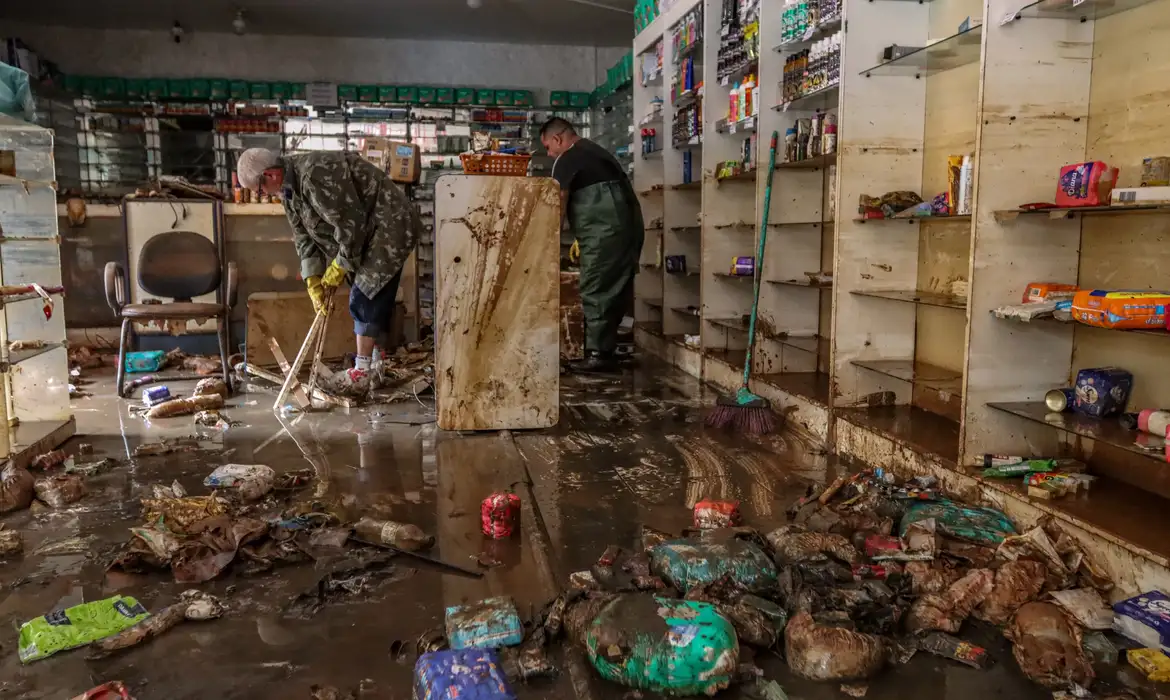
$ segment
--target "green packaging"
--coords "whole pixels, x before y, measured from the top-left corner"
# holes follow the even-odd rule
[[[511,106],[513,103],[513,94],[511,90],[495,90],[495,104],[502,106]]]
[[[378,101],[382,103],[392,103],[397,101],[397,97],[396,86],[378,86]]]
[[[83,88],[83,80],[81,76],[67,74],[64,79],[64,83],[63,87],[66,92],[72,95],[81,95]]]
[[[231,99],[238,100],[245,100],[249,98],[249,85],[246,81],[238,80],[232,80],[229,84],[229,95]]]
[[[197,99],[209,99],[211,96],[211,81],[207,79],[192,79],[190,82],[190,93],[192,98]]]
[[[121,78],[106,77],[102,79],[102,84],[101,93],[102,97],[109,99],[119,99],[124,97],[126,93],[125,81]]]
[[[1020,476],[1035,472],[1044,472],[1053,471],[1057,466],[1057,460],[1051,459],[1034,459],[1012,464],[986,468],[982,472],[983,477],[1011,477]]]
[[[455,95],[455,100],[456,104],[461,104],[466,105],[473,104],[475,100],[475,96],[476,92],[474,88],[456,88]]]
[[[82,79],[82,94],[88,97],[100,97],[102,90],[102,82],[101,78],[88,76],[83,78]]]
[[[146,97],[147,93],[147,81],[144,79],[131,78],[125,80],[125,93],[127,97],[137,99]]]
[[[550,105],[554,107],[569,107],[570,93],[566,91],[552,91],[550,94]]]
[[[230,96],[229,81],[225,79],[213,79],[209,80],[210,96],[212,100],[227,100]]]
[[[287,100],[292,98],[292,87],[290,83],[286,82],[275,82],[271,84],[271,95],[273,100]]]
[[[585,108],[589,107],[591,94],[587,92],[573,92],[569,94],[569,106],[579,108]]]
[[[266,82],[254,82],[249,84],[249,98],[253,100],[268,100],[272,99],[271,84]]]
[[[306,83],[290,83],[291,99],[296,100],[306,100]]]
[[[190,90],[190,81],[186,79],[167,79],[167,97],[174,99],[189,99],[191,95]]]
[[[397,97],[399,102],[410,104],[415,104],[418,100],[418,88],[414,86],[399,86],[397,89]]]
[[[493,105],[495,101],[495,91],[492,89],[476,89],[475,94],[475,104],[480,105]]]
[[[339,102],[356,101],[358,96],[358,87],[355,85],[347,85],[343,84],[338,86],[338,98]]]
[[[439,104],[455,104],[455,88],[439,88],[436,88],[436,102]]]
[[[147,79],[146,86],[146,96],[152,99],[158,99],[165,98],[168,93],[168,85],[166,79],[157,78]]]
[[[434,104],[437,102],[436,95],[436,88],[428,86],[420,86],[418,89],[418,100],[419,104]]]
[[[533,93],[529,90],[514,90],[512,93],[512,104],[515,106],[533,106]]]
[[[360,85],[358,88],[358,99],[360,102],[373,103],[378,101],[378,86],[374,85]]]
[[[146,619],[150,615],[135,598],[124,596],[115,596],[103,600],[81,604],[62,610],[58,610],[24,623],[20,628],[18,654],[22,663],[45,658],[58,652],[79,647],[115,634]]]

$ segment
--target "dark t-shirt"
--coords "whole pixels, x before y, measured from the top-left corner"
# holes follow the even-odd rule
[[[597,144],[585,138],[581,138],[555,161],[551,175],[570,196],[580,189],[602,182],[626,182],[627,176],[613,155]]]

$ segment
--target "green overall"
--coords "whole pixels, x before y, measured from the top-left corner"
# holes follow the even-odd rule
[[[580,291],[584,315],[586,351],[611,352],[616,349],[618,328],[632,298],[633,283],[644,238],[644,230],[641,209],[632,188],[625,182],[610,181],[591,185],[572,193],[569,203],[569,222],[580,248]]]

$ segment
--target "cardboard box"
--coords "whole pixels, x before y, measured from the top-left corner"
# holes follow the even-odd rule
[[[362,156],[389,174],[393,181],[406,184],[413,184],[419,181],[421,170],[421,161],[418,144],[402,142],[378,137],[366,137]]]
[[[1111,193],[1111,206],[1144,205],[1170,205],[1170,186],[1150,186],[1145,187],[1114,188]]]

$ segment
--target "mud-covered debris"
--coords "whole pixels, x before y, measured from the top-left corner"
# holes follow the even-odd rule
[[[227,513],[226,503],[221,499],[211,496],[190,496],[184,497],[149,499],[142,499],[144,521],[149,523],[162,525],[176,533],[186,533],[195,523]]]
[[[250,465],[238,464],[227,464],[217,468],[204,479],[204,485],[212,488],[225,489],[243,501],[254,501],[261,498],[273,489],[276,476],[275,471],[269,466],[257,464]]]
[[[236,424],[225,416],[218,410],[213,410],[200,411],[194,415],[194,423],[199,426],[209,427],[221,430],[226,430]]]
[[[224,404],[224,398],[218,394],[199,395],[172,399],[151,407],[145,414],[148,419],[156,419],[189,415],[206,410],[223,408]]]
[[[151,490],[152,496],[156,499],[168,499],[183,498],[187,496],[186,489],[176,479],[169,485],[155,484],[151,486]]]
[[[869,688],[867,684],[851,683],[847,684],[842,684],[839,689],[845,695],[856,698],[865,697]]]
[[[78,501],[88,493],[84,483],[80,476],[66,474],[39,478],[34,483],[34,491],[38,499],[53,508],[59,508]]]
[[[918,639],[918,645],[921,650],[971,666],[975,668],[984,669],[991,665],[992,660],[985,648],[977,646],[945,633],[936,631],[928,633]]]
[[[885,665],[888,654],[887,643],[883,638],[846,629],[823,626],[816,623],[808,612],[800,612],[789,622],[785,631],[785,655],[791,669],[799,676],[810,680],[825,681],[861,679],[871,677]]]
[[[569,586],[575,589],[585,591],[593,591],[600,590],[600,585],[591,571],[584,570],[571,573],[569,577]]]
[[[40,455],[33,459],[29,466],[29,470],[46,470],[65,463],[69,459],[69,455],[63,450],[58,449],[47,452]]]
[[[302,469],[288,472],[284,472],[277,475],[274,484],[274,490],[279,491],[287,491],[302,488],[312,483],[315,477],[313,469]]]
[[[204,376],[216,375],[222,372],[222,364],[220,360],[204,356],[191,356],[182,359],[182,368]]]
[[[1084,634],[1082,646],[1093,667],[1099,674],[1101,670],[1111,668],[1117,665],[1119,656],[1119,649],[1105,634],[1099,631],[1091,631]]]
[[[133,452],[134,457],[160,456],[178,452],[186,452],[198,450],[198,446],[193,439],[186,438],[184,439],[172,439],[149,443],[143,443],[136,446]]]
[[[198,621],[205,621],[219,618],[225,613],[226,607],[217,597],[196,589],[190,589],[181,593],[180,600],[187,606],[183,614],[187,620]]]
[[[1043,563],[1030,560],[1019,560],[1004,563],[995,573],[992,589],[974,614],[976,618],[998,625],[1006,624],[1019,607],[1037,598],[1045,582],[1046,572]]]
[[[738,503],[733,501],[703,500],[695,504],[693,511],[693,526],[700,529],[713,529],[739,526],[742,521]]]
[[[422,529],[412,524],[362,517],[354,526],[354,532],[359,541],[363,541],[387,545],[411,552],[425,551],[433,546],[435,541],[434,537],[426,534]]]
[[[676,538],[675,536],[663,531],[644,525],[640,525],[640,541],[643,551],[647,551],[665,542]]]
[[[1054,602],[1062,608],[1077,622],[1084,627],[1095,630],[1103,630],[1112,629],[1114,617],[1112,609],[1108,607],[1097,590],[1090,588],[1080,588],[1061,591],[1053,591],[1050,595]]]
[[[323,527],[312,531],[309,537],[309,545],[313,547],[334,548],[343,548],[352,534],[352,529],[348,527]]]
[[[34,499],[34,487],[35,479],[29,471],[10,462],[7,466],[0,470],[0,514],[28,508]]]
[[[718,611],[731,622],[735,630],[739,642],[762,648],[770,648],[776,644],[780,635],[772,619],[763,612],[760,608],[746,604],[741,601],[734,604],[717,606]]]
[[[308,618],[320,611],[326,605],[352,597],[368,594],[386,583],[410,575],[409,571],[396,566],[393,562],[395,555],[384,552],[368,550],[356,551],[349,557],[332,565],[329,571],[312,586],[294,598],[285,608],[285,614],[297,618]]]
[[[71,347],[68,353],[70,366],[82,369],[94,369],[102,367],[104,363],[101,355],[88,346],[81,345],[79,346]]]
[[[181,521],[172,519],[167,527],[167,519],[147,519],[156,525],[130,529],[133,537],[110,566],[130,573],[169,568],[178,583],[198,583],[215,578],[234,561],[241,547],[265,536],[268,532],[268,525],[262,521],[249,518],[231,518],[225,514],[201,519],[180,525]],[[174,501],[188,501],[193,499],[170,499]]]
[[[738,585],[748,592],[759,592],[773,587],[777,579],[776,567],[760,547],[751,542],[733,538],[723,540],[689,538],[665,543],[651,550],[652,570],[676,588],[685,592],[695,587],[709,584],[730,573]],[[710,533],[719,533],[725,531],[715,530]]]
[[[193,395],[204,395],[219,394],[225,401],[229,396],[229,391],[225,382],[220,377],[208,377],[197,382],[193,390]]]
[[[1045,687],[1052,689],[1068,689],[1074,684],[1087,688],[1094,679],[1094,672],[1082,649],[1081,629],[1069,620],[1060,608],[1054,604],[1045,602],[1030,602],[1019,608],[1004,634],[1013,642],[1013,656],[1027,677]]]
[[[23,543],[20,531],[4,529],[3,524],[0,524],[0,558],[12,556],[19,554],[23,551]]]
[[[845,537],[830,533],[808,532],[797,526],[785,526],[773,531],[767,535],[768,541],[776,551],[776,561],[782,564],[822,559],[827,555],[846,563],[857,563],[861,561],[860,553]]]
[[[185,620],[188,605],[184,603],[177,603],[166,607],[134,625],[115,634],[93,642],[90,646],[91,651],[87,658],[94,659],[103,658],[116,652],[138,645],[163,634]]]
[[[111,681],[91,689],[80,695],[75,696],[72,700],[134,700],[125,684],[120,681]]]
[[[117,464],[114,459],[108,457],[98,460],[81,463],[67,463],[64,470],[65,474],[76,474],[83,477],[93,477],[111,470]]]
[[[916,595],[922,595],[930,593],[942,593],[963,575],[962,570],[941,562],[907,562],[904,568],[904,574],[910,578],[912,592]]]
[[[452,649],[479,648],[494,648],[519,645],[524,637],[524,631],[515,604],[510,597],[498,596],[473,603],[448,607],[445,616],[445,627],[448,640]]]
[[[908,507],[900,522],[900,534],[905,535],[911,524],[933,518],[939,533],[945,536],[982,544],[998,545],[1006,538],[1016,534],[1015,528],[1005,514],[995,509],[968,506],[954,501],[945,500],[916,502]]]
[[[992,590],[994,578],[994,573],[987,569],[976,569],[970,571],[952,585],[943,594],[925,594],[915,601],[908,612],[906,626],[908,631],[915,632],[935,630],[953,633],[957,633],[963,623],[975,608],[981,604]]]
[[[559,669],[551,663],[543,645],[526,641],[520,648],[500,648],[500,657],[506,677],[513,683],[529,682],[536,679],[556,677],[559,673]]]

